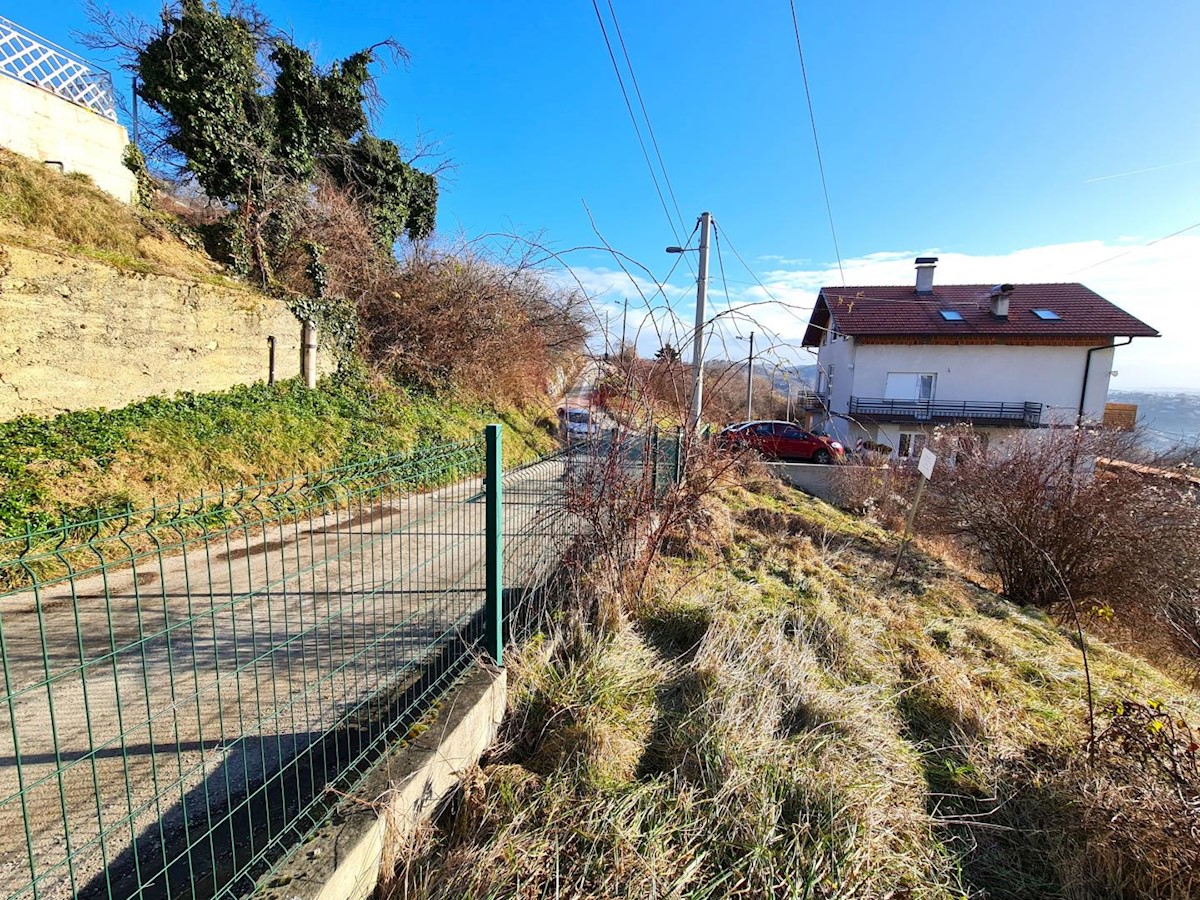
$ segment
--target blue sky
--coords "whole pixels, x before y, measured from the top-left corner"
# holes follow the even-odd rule
[[[798,4],[799,21],[840,247],[849,282],[904,283],[912,278],[911,255],[940,253],[939,281],[1083,281],[1165,333],[1121,353],[1114,387],[1200,387],[1200,357],[1189,346],[1200,325],[1196,284],[1200,229],[1149,248],[1140,245],[1200,221],[1200,68],[1193,64],[1200,34],[1200,4],[1179,1],[1140,6],[1115,2]],[[262,10],[327,61],[391,35],[412,52],[412,66],[390,68],[379,83],[387,104],[377,131],[405,144],[420,130],[441,140],[458,167],[444,188],[438,227],[470,236],[507,228],[542,232],[560,248],[596,243],[583,202],[609,242],[664,276],[671,262],[661,248],[676,241],[654,191],[589,0],[518,4],[479,2],[329,4],[264,0]],[[820,186],[787,0],[677,3],[613,1],[687,228],[702,209],[712,209],[726,237],[777,296],[802,308],[762,322],[784,340],[795,336],[817,286],[839,279]],[[47,4],[13,11],[21,24],[67,46],[84,21],[79,5]],[[580,253],[569,258],[586,285],[611,289],[610,304],[629,292],[604,254]],[[757,296],[728,252],[725,261],[735,301]],[[158,4],[137,0],[115,6],[154,19]],[[691,289],[681,268],[667,294],[683,298]]]

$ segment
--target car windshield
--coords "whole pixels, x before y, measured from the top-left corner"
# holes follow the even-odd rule
[[[568,414],[569,422],[577,424],[589,424],[590,420],[589,412],[583,411],[573,411]]]

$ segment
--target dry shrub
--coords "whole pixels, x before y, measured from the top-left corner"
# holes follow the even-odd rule
[[[870,457],[850,460],[832,470],[830,478],[835,502],[842,508],[867,517],[893,530],[901,528],[908,511],[914,478],[912,471],[907,467],[889,464],[886,458]]]
[[[995,569],[1008,598],[1053,610],[1071,599],[1082,608],[1110,609],[1118,616],[1160,616],[1170,604],[1193,610],[1200,595],[1200,508],[1195,494],[1182,486],[1118,469],[1097,470],[1096,459],[1120,457],[1129,441],[1128,435],[1104,431],[1062,430],[1033,433],[986,454],[978,448],[957,452],[955,465],[942,468],[930,484],[920,518],[925,528],[961,537]]]
[[[683,421],[689,408],[692,388],[692,364],[680,360],[671,352],[647,359],[638,357],[634,348],[627,347],[610,360],[605,379],[598,392],[612,411],[636,409],[651,410],[655,416],[673,416]],[[746,364],[723,361],[705,364],[704,420],[720,423],[744,421],[746,417]],[[756,419],[783,419],[787,412],[787,397],[774,388],[770,380],[760,375],[755,375],[753,414]]]
[[[362,334],[360,344],[369,362],[402,380],[429,386],[458,385],[498,399],[518,400],[546,389],[558,359],[581,348],[585,336],[580,295],[558,287],[524,260],[500,260],[468,245],[447,249],[415,245],[395,274],[385,278],[359,298],[358,309]]]
[[[1143,704],[1124,700],[1107,709],[1108,725],[1097,737],[1094,759],[1048,746],[1036,746],[1000,762],[990,794],[976,801],[976,811],[955,822],[987,826],[964,831],[970,847],[964,870],[987,896],[1132,897],[1184,900],[1200,894],[1200,780],[1197,776],[1195,736],[1184,722],[1157,703]]]
[[[498,253],[467,243],[439,246],[428,243],[407,244],[401,260],[378,246],[370,220],[348,192],[322,180],[304,206],[295,238],[275,271],[279,282],[296,297],[318,297],[350,305],[357,314],[357,349],[371,367],[403,383],[429,389],[457,388],[491,400],[516,403],[544,394],[556,375],[574,359],[586,340],[585,316],[586,298],[578,291],[562,288],[536,265],[530,253]]]

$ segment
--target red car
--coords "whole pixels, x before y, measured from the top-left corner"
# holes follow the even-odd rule
[[[719,436],[722,444],[734,448],[752,448],[768,458],[808,461],[823,464],[843,461],[845,454],[843,445],[830,437],[811,433],[790,422],[782,421],[756,421],[725,431]]]

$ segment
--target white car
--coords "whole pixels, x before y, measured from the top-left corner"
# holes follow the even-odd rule
[[[600,427],[588,410],[571,408],[563,411],[560,417],[560,422],[564,437],[598,434]]]

